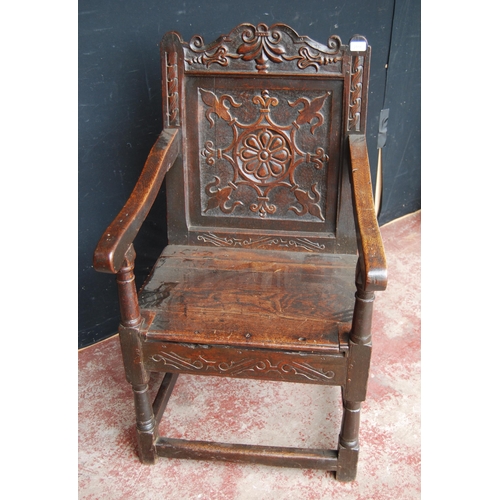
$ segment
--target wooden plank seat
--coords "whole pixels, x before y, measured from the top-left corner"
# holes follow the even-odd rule
[[[339,328],[343,331],[350,328],[354,306],[354,276],[357,257],[353,255],[316,254],[304,252],[285,252],[170,245],[165,248],[139,295],[139,302],[143,315],[148,316],[147,339],[174,342],[192,342],[196,339],[198,344],[225,345],[259,348],[270,347],[295,351],[335,353],[340,351]]]

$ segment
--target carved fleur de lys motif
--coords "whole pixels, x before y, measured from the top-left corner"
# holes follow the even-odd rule
[[[242,60],[247,61],[255,60],[256,64],[256,68],[260,71],[264,71],[268,68],[267,61],[269,60],[273,62],[278,63],[283,61],[282,56],[286,51],[284,47],[279,43],[281,39],[281,34],[276,31],[270,31],[267,25],[263,24],[259,24],[255,31],[250,29],[246,30],[242,33],[242,39],[244,43],[237,48],[237,53],[242,56]]]
[[[214,165],[215,163],[215,158],[216,152],[213,141],[206,141],[205,146],[201,151],[201,155],[207,159],[205,160],[208,165]]]
[[[322,169],[325,163],[326,164],[329,160],[329,156],[324,152],[323,148],[318,148],[315,153],[315,154],[308,153],[306,157],[306,161],[309,162],[313,163],[316,169]]]
[[[277,106],[279,102],[276,97],[271,97],[267,90],[263,90],[261,95],[255,95],[252,101],[256,105],[260,106],[263,112],[270,112],[270,106]]]
[[[205,214],[209,210],[217,207],[224,213],[229,214],[233,212],[236,207],[243,204],[240,200],[236,201],[229,207],[225,205],[229,201],[232,191],[237,188],[231,182],[228,186],[221,188],[217,188],[220,184],[220,178],[215,175],[215,180],[207,185],[205,189],[206,194],[209,196],[207,205],[204,211]]]
[[[224,95],[219,98],[212,92],[202,89],[200,89],[201,98],[208,107],[205,114],[207,119],[213,128],[215,122],[211,115],[216,114],[220,118],[230,123],[233,119],[229,112],[229,107],[225,101],[229,101],[233,107],[239,107],[243,104],[236,103],[230,95]]]
[[[251,204],[249,208],[253,212],[258,213],[260,217],[266,217],[267,214],[273,214],[277,211],[277,206],[271,203],[267,196],[257,196],[257,202]]]
[[[328,92],[324,95],[310,100],[306,98],[300,98],[294,102],[289,102],[289,105],[293,107],[303,104],[303,108],[299,110],[299,114],[295,122],[298,125],[302,125],[306,123],[312,124],[315,119],[317,120],[314,125],[311,126],[311,134],[314,134],[315,129],[323,124],[324,118],[320,111],[322,108],[326,99],[332,92]]]
[[[320,195],[316,188],[316,184],[310,187],[314,195],[312,198],[310,193],[303,190],[297,188],[293,190],[295,197],[302,207],[300,210],[293,206],[290,207],[289,210],[293,210],[297,215],[302,216],[308,213],[324,221],[325,219],[322,213],[321,208],[318,204],[320,200]]]

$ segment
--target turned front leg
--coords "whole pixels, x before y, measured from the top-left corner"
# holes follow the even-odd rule
[[[132,385],[133,390],[136,415],[136,431],[138,442],[138,449],[141,462],[146,463],[155,463],[157,456],[155,444],[157,436],[154,413],[151,402],[151,398],[149,392],[148,384],[140,384],[136,385]]]
[[[341,432],[339,437],[338,458],[338,465],[336,477],[339,481],[351,481],[355,479],[357,471],[357,466],[359,451],[359,440],[358,442],[360,417],[361,402],[352,402],[343,400],[343,415],[341,428]]]
[[[358,287],[356,298],[352,328],[349,339],[349,353],[347,379],[343,392],[343,416],[339,441],[338,467],[336,476],[339,481],[353,481],[356,476],[359,451],[359,433],[361,402],[365,400],[369,373],[371,353],[371,326],[374,296],[374,292],[364,292]]]

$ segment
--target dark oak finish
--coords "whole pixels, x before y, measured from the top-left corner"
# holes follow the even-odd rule
[[[202,460],[217,460],[277,466],[282,466],[300,468],[322,469],[331,471],[337,468],[337,452],[333,450],[326,450],[278,447],[235,444],[160,438],[157,442],[158,456],[174,458],[186,458]]]
[[[355,36],[347,47],[334,35],[323,45],[297,33],[286,25],[243,24],[208,45],[198,35],[186,44],[176,32],[166,33],[161,44],[164,128],[128,201],[102,237],[93,256],[96,271],[116,273],[122,318],[119,330],[126,376],[134,393],[140,459],[153,464],[158,456],[210,460],[225,460],[335,471],[338,480],[347,481],[355,479],[359,449],[360,407],[365,398],[371,355],[371,321],[375,291],[385,290],[387,279],[385,256],[374,209],[365,134],[370,48],[363,37]],[[338,450],[314,450],[177,440],[158,436],[158,424],[180,373],[249,378],[341,386],[344,410]],[[167,184],[168,243],[138,295],[135,287],[133,242],[158,193],[164,178]],[[148,389],[150,372],[166,373],[153,404]]]
[[[180,132],[176,129],[164,129],[152,149],[140,177],[130,197],[124,207],[103,235],[94,254],[94,267],[97,271],[113,273],[117,273],[121,267],[128,249],[132,243],[154,202],[165,176],[180,152]]]
[[[159,388],[155,399],[153,403],[153,410],[155,417],[156,421],[160,421],[173,390],[178,377],[178,373],[165,373],[164,377],[161,384]]]

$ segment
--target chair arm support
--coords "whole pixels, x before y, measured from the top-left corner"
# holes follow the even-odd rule
[[[365,135],[349,135],[349,149],[352,173],[352,184],[353,202],[359,255],[357,279],[363,290],[369,292],[386,289],[387,284],[387,267],[384,249],[375,212],[366,140]]]
[[[141,226],[149,212],[158,193],[165,175],[171,167],[181,150],[181,135],[179,129],[169,128],[163,130],[150,152],[142,172],[128,200],[118,215],[108,227],[99,242],[94,253],[94,267],[96,271],[116,274],[122,266],[127,251],[134,240]]]

